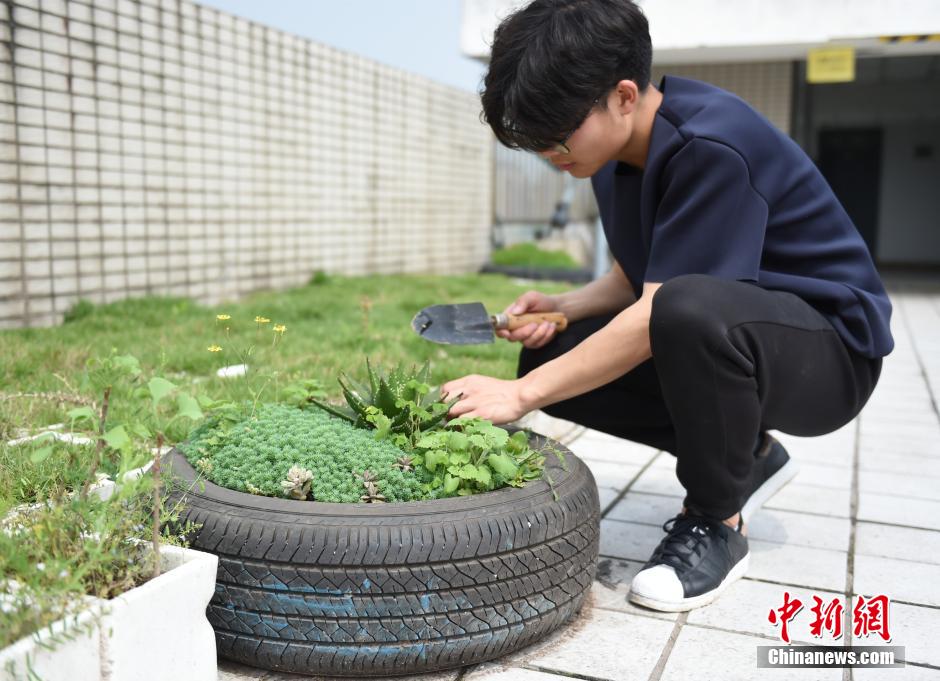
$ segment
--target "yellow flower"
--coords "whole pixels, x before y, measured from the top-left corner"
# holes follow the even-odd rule
[[[283,334],[286,330],[286,326],[282,324],[278,325],[275,325],[272,330],[277,333]]]
[[[216,316],[217,320],[222,321],[226,321],[232,318],[231,317],[231,316],[227,314],[220,314]]]
[[[270,323],[270,319],[265,318],[257,315],[254,321],[259,324],[263,324]]]
[[[223,348],[217,345],[211,345],[206,349],[210,352],[220,352]]]

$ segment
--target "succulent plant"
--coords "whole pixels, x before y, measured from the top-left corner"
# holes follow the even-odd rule
[[[414,463],[412,457],[409,455],[405,455],[398,458],[393,465],[393,467],[398,468],[403,472],[411,471],[414,470]]]
[[[361,495],[360,500],[367,503],[383,503],[387,500],[383,495],[379,493],[375,482],[364,482],[366,490],[366,494]]]
[[[439,389],[430,390],[428,384],[430,370],[428,361],[419,369],[406,370],[400,365],[388,373],[373,368],[367,359],[368,384],[359,383],[343,373],[338,378],[347,406],[335,406],[314,399],[310,401],[330,413],[363,428],[375,428],[373,421],[368,418],[370,411],[376,409],[390,421],[389,432],[410,434],[433,428],[444,421],[449,408],[457,399],[449,403],[446,409],[442,407],[431,409],[436,403],[445,404],[441,398]],[[417,412],[416,418],[410,418]]]
[[[378,483],[378,476],[374,473],[367,469],[360,473],[354,473],[356,477],[363,481],[363,484],[374,483]]]
[[[285,493],[293,499],[304,500],[308,497],[310,491],[313,473],[310,471],[294,464],[287,473],[287,478],[280,483]]]

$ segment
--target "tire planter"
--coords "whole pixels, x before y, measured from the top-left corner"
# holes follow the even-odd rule
[[[206,613],[215,631],[219,654],[228,659],[264,669],[323,676],[386,676],[444,670],[497,658],[537,641],[563,625],[579,611],[595,575],[599,543],[599,501],[595,482],[588,467],[559,443],[551,443],[565,453],[566,472],[554,454],[546,455],[545,467],[554,482],[557,502],[547,482],[534,480],[522,488],[506,488],[473,496],[405,503],[343,504],[261,497],[226,489],[205,481],[203,489],[192,484],[198,477],[181,452],[173,451],[168,460],[179,483],[174,495],[185,496],[181,518],[202,525],[191,538],[193,547],[219,556],[216,590]],[[550,441],[532,434],[533,447]]]

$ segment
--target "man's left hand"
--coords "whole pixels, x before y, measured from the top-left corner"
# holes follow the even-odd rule
[[[519,380],[503,380],[481,375],[469,375],[441,385],[441,394],[443,398],[461,396],[460,400],[453,405],[448,413],[450,417],[466,416],[487,419],[496,424],[503,424],[517,420],[530,410],[525,404],[521,395]]]

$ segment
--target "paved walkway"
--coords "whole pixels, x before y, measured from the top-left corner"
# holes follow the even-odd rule
[[[673,456],[540,416],[539,426],[568,442],[571,449],[588,463],[598,483],[602,512],[601,554],[596,581],[580,616],[556,634],[507,658],[453,672],[410,677],[429,681],[558,681],[564,678],[612,681],[672,681],[688,679],[750,680],[770,674],[774,679],[890,681],[940,680],[940,436],[940,291],[899,282],[893,286],[895,351],[885,362],[881,381],[867,407],[856,420],[831,435],[806,439],[777,434],[801,467],[798,477],[749,520],[751,563],[747,575],[710,606],[684,614],[663,614],[630,606],[624,599],[631,579],[663,535],[660,525],[679,510],[683,491],[674,476]],[[756,669],[756,646],[780,644],[779,630],[768,622],[768,611],[783,607],[784,591],[806,604],[789,626],[793,642],[834,643],[810,636],[814,594],[827,602],[837,598],[849,612],[855,594],[889,596],[891,645],[905,646],[907,665],[904,669],[780,669],[768,672]],[[300,679],[309,677],[263,672],[221,662],[219,681]],[[861,646],[885,643],[877,636],[855,642]],[[845,635],[835,645],[848,643]]]

